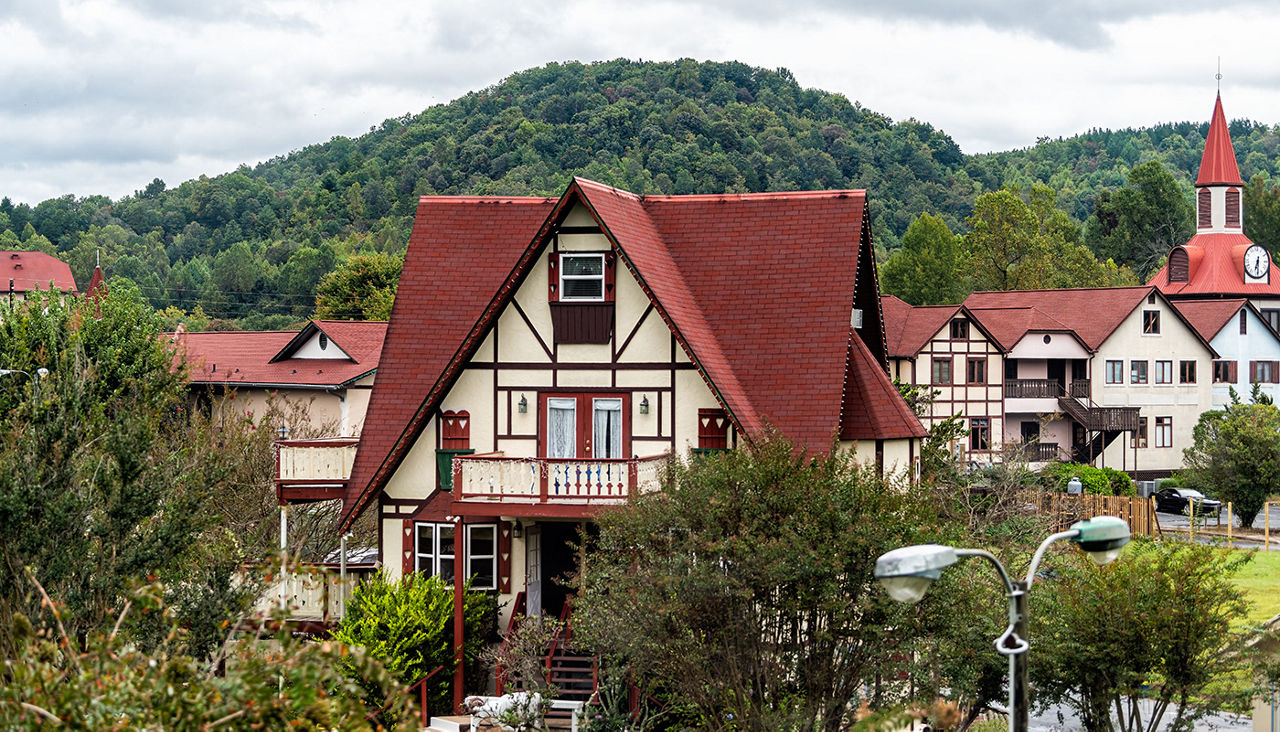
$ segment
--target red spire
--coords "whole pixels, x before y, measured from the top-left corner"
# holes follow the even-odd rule
[[[1220,93],[1216,100],[1215,107],[1206,140],[1205,147],[1195,186],[1228,185],[1243,185],[1222,107]]]
[[[100,266],[95,266],[89,285],[86,291],[86,296],[96,301],[107,296],[107,286]]]

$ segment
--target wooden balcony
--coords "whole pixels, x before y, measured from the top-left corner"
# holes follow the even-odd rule
[[[266,618],[281,607],[282,601],[286,612],[285,619],[289,624],[311,628],[331,626],[341,619],[345,611],[343,586],[338,562],[292,564],[286,572],[277,575],[254,604],[255,614]],[[376,570],[374,563],[348,563],[345,596],[349,597],[356,584],[369,578]]]
[[[275,480],[278,500],[282,503],[301,503],[342,498],[351,473],[359,438],[349,437],[301,440],[277,440],[277,467]]]
[[[455,457],[453,464],[454,512],[459,515],[493,515],[553,517],[588,517],[602,506],[622,504],[632,496],[661,490],[660,478],[668,459],[666,454],[642,458],[593,460],[582,459],[516,458],[496,453]]]
[[[1062,386],[1058,381],[1049,379],[1006,379],[1004,383],[1004,397],[1009,398],[1056,398],[1062,395]]]
[[[1049,462],[1061,459],[1063,455],[1058,443],[1048,442],[1036,442],[1027,446],[1027,458],[1029,462]]]

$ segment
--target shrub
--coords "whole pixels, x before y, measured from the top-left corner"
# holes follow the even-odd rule
[[[1077,477],[1081,482],[1085,493],[1093,495],[1113,495],[1132,496],[1136,495],[1136,489],[1129,474],[1110,468],[1100,468],[1077,463],[1050,463],[1040,473],[1047,490],[1066,491],[1068,483],[1072,477]]]
[[[333,635],[335,640],[353,646],[362,646],[404,684],[411,684],[440,667],[428,684],[427,695],[431,709],[449,709],[452,676],[454,670],[453,589],[437,577],[415,573],[398,581],[391,581],[381,572],[369,581],[357,587],[349,599],[344,617]],[[496,639],[497,602],[495,596],[487,593],[466,591],[464,601],[464,651],[467,685],[473,687],[483,683],[486,671],[480,655],[486,645]]]

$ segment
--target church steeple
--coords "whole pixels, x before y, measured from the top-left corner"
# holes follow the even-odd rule
[[[1241,178],[1219,94],[1216,99],[1196,183],[1197,193],[1197,230],[1201,232],[1242,233],[1241,189],[1244,184]]]
[[[1244,185],[1240,175],[1230,135],[1223,111],[1220,93],[1216,100],[1196,183],[1196,187],[1219,185]]]

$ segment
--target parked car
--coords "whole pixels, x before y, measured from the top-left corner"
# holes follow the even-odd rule
[[[1159,512],[1186,514],[1190,513],[1190,505],[1195,503],[1195,515],[1217,516],[1221,510],[1221,501],[1206,498],[1200,491],[1187,488],[1166,488],[1155,492],[1156,507]]]

